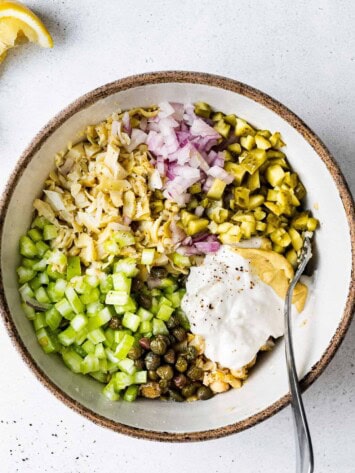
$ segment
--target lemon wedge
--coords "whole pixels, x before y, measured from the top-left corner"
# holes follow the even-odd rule
[[[278,253],[269,250],[252,248],[238,248],[234,250],[244,258],[249,260],[252,269],[264,283],[268,284],[276,293],[280,297],[284,299],[290,282],[295,274],[292,266],[285,257]],[[302,311],[306,301],[308,290],[307,286],[299,282],[295,287],[292,301],[298,312]]]
[[[34,43],[38,44],[43,47],[49,48],[53,47],[53,41],[51,36],[41,20],[29,9],[20,3],[12,1],[0,0],[0,64],[7,54],[7,50],[27,40]]]

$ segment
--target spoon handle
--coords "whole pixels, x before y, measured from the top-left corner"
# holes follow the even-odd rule
[[[284,316],[285,324],[285,346],[286,360],[291,396],[291,403],[295,429],[296,451],[296,473],[313,473],[314,469],[314,461],[312,443],[300,390],[295,363],[292,339],[292,332],[291,313],[292,299],[293,291],[309,260],[312,256],[310,239],[306,238],[300,264],[288,289],[285,302]]]

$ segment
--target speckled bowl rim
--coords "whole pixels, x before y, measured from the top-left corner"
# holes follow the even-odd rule
[[[304,391],[319,377],[331,360],[339,347],[350,325],[354,306],[355,292],[354,274],[355,258],[355,235],[354,202],[345,180],[336,162],[325,146],[312,130],[296,115],[283,105],[266,94],[243,83],[227,78],[205,73],[177,71],[162,71],[131,76],[107,84],[84,95],[68,106],[51,120],[35,137],[20,158],[8,181],[0,202],[0,255],[4,222],[8,206],[16,186],[22,174],[35,154],[55,130],[74,114],[101,99],[121,91],[150,84],[169,83],[189,83],[213,86],[243,95],[267,107],[279,115],[298,131],[313,148],[325,164],[336,185],[348,219],[352,245],[352,276],[343,317],[330,343],[322,357],[302,380],[301,384]],[[162,441],[182,442],[215,439],[247,429],[270,417],[286,406],[290,400],[290,396],[286,395],[262,411],[242,421],[216,429],[187,433],[174,433],[141,429],[116,422],[94,412],[73,399],[50,380],[38,365],[22,341],[13,320],[5,297],[0,268],[0,310],[11,339],[26,363],[32,370],[36,376],[54,395],[68,406],[97,424],[117,432],[139,438]]]

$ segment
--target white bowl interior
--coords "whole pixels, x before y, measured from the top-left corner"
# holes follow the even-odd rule
[[[183,404],[158,402],[144,400],[131,404],[123,402],[111,403],[100,394],[101,385],[88,377],[72,374],[62,363],[59,357],[45,355],[38,345],[31,325],[22,312],[18,296],[15,270],[19,262],[18,249],[18,239],[25,232],[31,220],[33,200],[40,194],[43,183],[50,170],[54,167],[54,154],[65,147],[68,141],[75,141],[77,135],[86,125],[96,123],[118,109],[149,105],[163,101],[190,102],[202,100],[227,113],[236,113],[245,118],[257,127],[280,131],[287,144],[287,155],[294,169],[298,172],[308,191],[308,205],[322,224],[316,235],[316,244],[318,253],[314,303],[311,314],[296,316],[294,326],[295,348],[299,374],[302,378],[322,356],[329,344],[342,318],[351,276],[351,243],[345,211],[336,186],[325,165],[313,149],[298,132],[276,113],[246,97],[226,90],[199,84],[166,83],[138,87],[117,93],[99,101],[72,116],[53,133],[28,165],[18,183],[11,200],[5,220],[3,239],[3,250],[1,260],[5,292],[11,314],[21,338],[36,362],[51,380],[77,402],[107,418],[131,426],[149,430],[173,433],[188,433],[219,428],[243,420],[262,411],[287,393],[288,389],[282,341],[273,351],[263,356],[242,389],[232,390],[209,401]]]

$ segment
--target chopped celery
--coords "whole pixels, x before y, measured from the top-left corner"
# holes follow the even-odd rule
[[[83,303],[81,301],[79,297],[75,291],[73,287],[69,286],[65,289],[65,295],[71,306],[73,310],[76,314],[82,313],[84,309]]]
[[[29,305],[24,302],[21,305],[22,308],[28,320],[33,320],[37,317],[36,316],[34,308],[30,307]]]
[[[169,305],[161,305],[156,316],[159,319],[164,321],[168,321],[169,320],[171,315],[174,311],[174,308]]]
[[[113,287],[115,291],[122,291],[130,295],[132,279],[128,278],[125,274],[121,273],[116,273],[112,275],[113,283]]]
[[[20,254],[25,257],[30,258],[37,256],[37,249],[35,243],[27,236],[22,236],[20,239]]]
[[[62,353],[62,357],[64,362],[67,366],[72,371],[75,373],[80,373],[81,367],[81,362],[83,361],[82,357],[73,350],[71,349],[72,350],[67,350],[63,352]]]
[[[122,325],[127,328],[131,330],[133,332],[137,331],[139,325],[141,321],[140,317],[135,314],[128,312],[126,313],[125,313],[123,318],[122,321]]]
[[[35,243],[37,251],[38,256],[42,258],[46,253],[49,249],[49,247],[46,243],[42,241],[39,241]]]
[[[142,384],[147,382],[147,371],[138,371],[133,374],[133,383],[136,384]]]
[[[67,346],[68,346],[75,342],[75,341],[77,334],[73,327],[69,326],[63,331],[59,333],[58,338],[62,345]]]
[[[100,327],[89,332],[87,336],[87,339],[91,341],[95,345],[102,342],[105,342],[106,338],[104,333],[102,329]]]
[[[56,344],[54,339],[51,335],[45,328],[40,328],[36,333],[37,339],[39,344],[42,348],[45,353],[52,353],[56,351],[57,351]]]
[[[32,269],[21,266],[17,269],[18,279],[20,284],[23,284],[27,282],[32,280],[36,275],[38,273]]]
[[[183,267],[183,268],[192,266],[191,265],[190,258],[187,256],[185,256],[175,252],[173,255],[173,261],[176,266]]]
[[[47,326],[47,325],[44,312],[38,312],[35,314],[35,318],[33,320],[33,324],[36,331],[37,331],[42,328]]]
[[[133,380],[132,376],[126,373],[120,372],[116,373],[115,373],[113,377],[115,385],[115,389],[118,391],[124,389],[132,384],[133,384]]]
[[[91,353],[95,353],[95,356],[97,356],[96,353],[96,346],[98,346],[101,344],[99,344],[95,346],[90,340],[86,340],[82,345],[81,347],[85,352],[87,354]],[[102,346],[102,344],[100,345]]]
[[[112,276],[110,275],[104,275],[100,280],[100,289],[101,293],[106,294],[113,288]]]
[[[81,331],[88,323],[88,318],[83,314],[77,314],[70,322],[71,327],[77,332]]]
[[[153,328],[152,323],[150,320],[143,320],[140,325],[139,328],[139,332],[145,334],[152,332]]]
[[[153,314],[149,311],[141,307],[140,307],[137,313],[137,314],[141,320],[142,321],[149,321],[153,318]]]
[[[82,303],[86,305],[99,301],[100,297],[100,292],[98,288],[94,288],[86,292],[80,296],[80,301],[81,299]]]
[[[53,331],[57,329],[58,328],[60,324],[62,319],[62,315],[59,312],[55,307],[52,307],[45,312],[45,317],[46,323]]]
[[[72,256],[68,258],[67,267],[67,281],[70,281],[73,277],[82,275],[81,274],[81,267],[80,260],[79,256]]]
[[[125,334],[115,350],[115,355],[118,359],[122,359],[125,358],[132,347],[134,343],[134,337],[130,335],[126,334]]]
[[[130,385],[126,390],[123,396],[123,400],[127,402],[134,402],[136,399],[138,395],[139,387],[136,385]]]
[[[102,392],[107,399],[111,401],[115,401],[119,400],[120,396],[119,393],[116,392],[115,387],[115,383],[113,379],[111,379],[111,381],[104,387]]]
[[[91,354],[86,355],[80,365],[80,371],[82,374],[86,374],[91,372],[95,372],[99,370],[99,360],[94,354],[90,353]]]
[[[27,233],[27,234],[31,239],[34,242],[41,241],[42,239],[42,234],[38,229],[34,228],[31,228]]]
[[[49,224],[49,223],[45,218],[41,216],[37,216],[33,221],[31,227],[34,228],[36,227],[43,230],[45,225]]]
[[[124,359],[119,361],[118,364],[119,369],[124,372],[130,375],[132,375],[136,370],[135,365],[133,360],[128,358],[126,358]]]
[[[116,273],[120,272],[124,274],[129,277],[133,277],[137,275],[138,274],[138,270],[136,266],[135,260],[130,258],[126,258],[124,259],[120,259],[114,266],[114,273]]]
[[[45,304],[50,303],[50,300],[46,291],[44,288],[45,287],[39,287],[39,288],[35,290],[35,298],[36,298],[38,302]]]
[[[56,238],[58,234],[58,231],[55,225],[44,225],[43,230],[43,239],[46,240],[51,240]]]
[[[117,305],[121,306],[127,304],[129,300],[129,296],[127,292],[119,291],[109,291],[106,296],[105,301],[106,304],[111,305]]]
[[[156,250],[148,248],[150,249],[143,249],[141,255],[141,264],[147,265],[151,265],[153,263],[155,254],[155,251]]]
[[[168,335],[169,333],[169,332],[163,320],[162,320],[155,318],[154,318],[152,322],[153,324],[153,334],[156,335],[160,335],[158,334],[164,335]]]
[[[88,325],[88,330],[91,331],[96,329],[106,324],[112,317],[112,315],[108,307],[104,307],[98,314],[93,316],[89,318]]]

